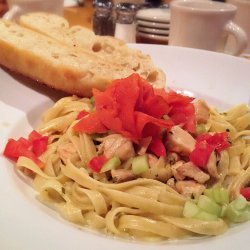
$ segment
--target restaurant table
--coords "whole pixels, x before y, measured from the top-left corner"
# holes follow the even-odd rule
[[[69,7],[64,9],[64,17],[69,21],[70,25],[81,25],[88,28],[92,29],[92,18],[94,10],[93,8],[92,1],[93,0],[85,0],[83,6],[75,7]]]
[[[81,25],[88,28],[92,29],[92,21],[93,11],[92,0],[85,0],[83,6],[69,7],[68,7],[64,9],[64,14],[65,18],[69,21],[70,25]],[[0,0],[0,18],[8,9],[7,4]]]

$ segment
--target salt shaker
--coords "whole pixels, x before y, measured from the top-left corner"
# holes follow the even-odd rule
[[[115,24],[112,12],[113,4],[111,1],[100,0],[96,0],[93,4],[94,6],[93,25],[93,30],[96,35],[109,35],[113,36],[114,34]]]
[[[136,31],[135,16],[138,9],[137,5],[129,3],[120,3],[115,6],[116,14],[115,35],[115,37],[124,41],[128,43],[135,43],[136,41]]]

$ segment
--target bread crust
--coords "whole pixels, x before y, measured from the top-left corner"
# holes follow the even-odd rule
[[[97,88],[103,90],[113,79],[126,77],[134,72],[115,64],[111,64],[92,54],[82,51],[80,52],[68,46],[64,45],[49,37],[25,28],[9,21],[0,20],[0,64],[11,70],[22,74],[40,82],[44,83],[50,87],[64,91],[70,94],[75,94],[81,96],[92,96],[92,88]]]
[[[155,66],[150,56],[145,54],[138,50],[129,47],[122,41],[113,37],[107,36],[97,36],[90,30],[80,26],[74,26],[70,27],[66,19],[57,15],[46,13],[30,13],[20,17],[20,25],[41,33],[50,37],[65,45],[79,49],[79,51],[87,51],[110,63],[115,62],[121,66],[129,69],[134,72],[139,74],[149,82],[156,88],[161,88],[165,87],[166,80],[165,73]]]

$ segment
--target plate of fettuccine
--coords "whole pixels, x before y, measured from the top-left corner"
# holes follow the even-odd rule
[[[116,80],[103,91],[95,89],[91,98],[84,98],[65,94],[34,83],[5,69],[0,69],[0,84],[2,90],[0,94],[0,151],[0,195],[1,199],[0,214],[1,226],[0,242],[1,249],[137,249],[164,249],[168,247],[172,249],[246,249],[250,230],[250,113],[249,109],[250,93],[250,61],[224,54],[199,50],[166,46],[140,45],[131,45],[150,55],[157,66],[165,71],[167,78],[167,85],[165,89],[153,89],[151,85],[137,74]]]

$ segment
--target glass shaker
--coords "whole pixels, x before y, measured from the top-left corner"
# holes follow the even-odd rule
[[[116,14],[115,36],[115,37],[124,41],[128,43],[135,43],[136,41],[136,31],[135,16],[138,9],[138,7],[136,4],[126,3],[120,3],[115,6]]]
[[[113,4],[111,1],[99,0],[95,0],[93,3],[94,8],[93,23],[93,30],[96,35],[107,35],[114,36],[114,32],[115,26],[114,18],[112,12]]]

